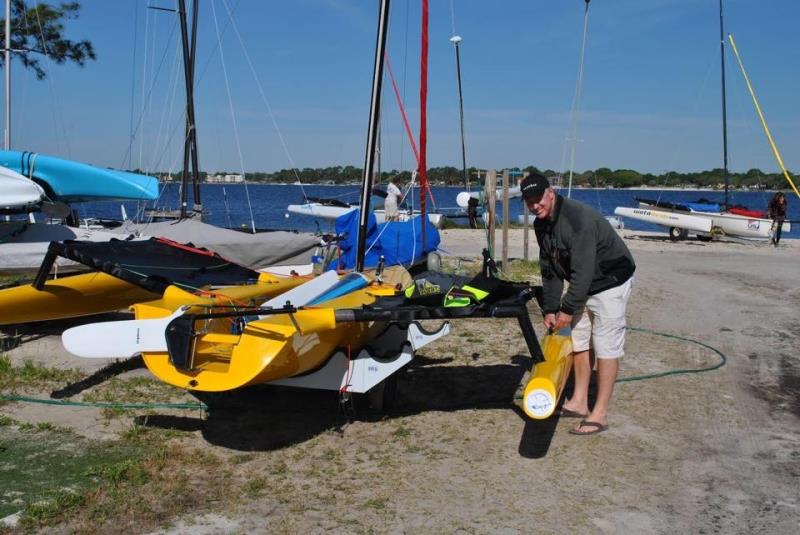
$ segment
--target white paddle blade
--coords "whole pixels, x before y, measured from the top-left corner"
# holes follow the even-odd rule
[[[86,358],[128,358],[144,352],[167,352],[167,345],[165,335],[166,328],[171,321],[185,312],[182,308],[166,318],[103,322],[78,326],[66,330],[62,335],[62,342],[66,350],[79,357]]]

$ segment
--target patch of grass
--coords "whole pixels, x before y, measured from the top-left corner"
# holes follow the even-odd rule
[[[12,425],[17,424],[17,421],[12,418],[5,415],[0,414],[0,427],[7,427]]]
[[[25,509],[25,513],[21,520],[22,526],[28,528],[41,525],[45,525],[62,516],[69,515],[72,511],[85,503],[85,497],[81,494],[71,490],[63,489],[48,492],[41,500],[31,504]]]
[[[115,377],[100,385],[85,396],[86,401],[113,403],[146,403],[155,400],[171,400],[181,396],[185,392],[150,377],[137,377],[123,378]]]
[[[402,425],[398,426],[392,434],[394,436],[400,438],[408,437],[412,435],[412,430]]]
[[[2,431],[4,447],[3,458],[4,465],[0,477],[0,518],[17,511],[21,508],[18,498],[24,505],[25,515],[34,525],[51,518],[61,518],[79,504],[72,491],[69,495],[62,495],[61,490],[68,487],[80,494],[82,489],[94,484],[96,479],[88,473],[95,467],[116,463],[126,459],[137,458],[139,451],[117,443],[94,443],[81,438],[70,432],[54,426],[35,424],[20,425],[16,427],[8,424]]]
[[[13,389],[22,386],[52,387],[83,378],[83,373],[77,370],[65,370],[45,367],[30,361],[25,361],[22,367],[14,367],[7,355],[1,355],[0,360],[0,389],[4,390]]]
[[[242,490],[245,495],[249,497],[254,498],[258,496],[263,492],[267,485],[267,481],[264,477],[260,476],[253,476],[247,480],[242,487]]]
[[[150,475],[142,464],[138,461],[134,459],[126,459],[122,461],[108,465],[96,467],[92,467],[86,471],[86,475],[91,477],[100,478],[116,484],[124,482],[134,485],[142,485],[150,480]]]
[[[529,281],[540,276],[540,269],[539,262],[535,261],[519,259],[516,259],[509,262],[509,264],[504,271],[506,275],[510,280],[519,281]]]
[[[251,453],[246,454],[242,454],[233,456],[230,460],[230,464],[237,465],[247,463],[254,460],[257,457]]]
[[[380,511],[385,510],[389,501],[388,498],[375,497],[368,500],[363,504],[364,508],[368,508]]]

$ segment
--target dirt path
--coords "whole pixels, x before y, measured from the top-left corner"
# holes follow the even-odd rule
[[[501,320],[456,322],[451,335],[426,348],[399,380],[396,404],[386,415],[372,416],[362,410],[346,425],[335,394],[260,387],[220,396],[202,396],[211,409],[208,417],[160,411],[139,422],[152,428],[182,431],[182,445],[217,456],[217,461],[197,469],[188,493],[232,481],[242,490],[234,499],[199,503],[160,528],[144,522],[136,530],[198,533],[331,530],[341,532],[595,532],[789,533],[798,531],[800,496],[800,346],[800,249],[794,244],[778,250],[737,245],[679,243],[629,238],[638,266],[628,325],[688,337],[720,349],[729,362],[717,371],[618,384],[610,418],[611,430],[595,437],[577,437],[566,433],[573,421],[553,419],[539,423],[527,421],[509,403],[528,362],[526,347],[514,322]],[[622,377],[714,364],[720,357],[699,345],[636,331],[629,336],[621,373]],[[16,418],[37,418],[20,404],[8,404],[0,412]],[[457,255],[474,236],[451,236],[446,244]],[[86,420],[101,417],[85,411]]]

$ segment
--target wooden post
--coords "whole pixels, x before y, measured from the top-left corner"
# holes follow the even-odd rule
[[[487,170],[485,177],[485,181],[484,190],[486,198],[488,217],[488,237],[490,253],[494,256],[495,254],[495,235],[496,189],[496,170]]]
[[[529,211],[526,204],[522,198],[523,210],[523,238],[524,258],[526,261],[529,260],[529,220],[528,222],[529,215]],[[523,180],[529,176],[529,172],[523,172]]]
[[[524,258],[526,261],[529,260],[529,226],[528,222],[529,212],[526,204],[523,200],[523,220],[524,224],[523,231],[523,240]]]
[[[503,217],[502,240],[502,265],[504,270],[507,269],[508,263],[508,246],[509,212],[509,194],[508,190],[509,186],[509,173],[507,169],[504,169],[502,177],[503,199],[502,205]]]

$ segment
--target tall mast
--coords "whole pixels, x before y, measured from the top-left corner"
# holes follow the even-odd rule
[[[419,152],[420,156],[418,168],[418,172],[420,179],[420,210],[422,247],[424,251],[426,240],[426,197],[429,191],[429,186],[427,178],[427,95],[428,73],[428,41],[429,7],[428,0],[422,0],[421,59],[420,92],[420,115]]]
[[[457,71],[458,94],[459,98],[460,126],[462,158],[462,170],[466,191],[470,191],[470,187],[467,170],[465,151],[464,117],[463,102],[462,84],[460,60],[460,43],[463,39],[458,35],[453,35],[450,40],[454,45]]]
[[[373,175],[375,164],[375,156],[378,138],[378,129],[384,62],[388,25],[390,0],[381,0],[379,12],[379,20],[375,51],[373,79],[367,145],[362,186],[359,219],[359,227],[356,258],[356,271],[361,272],[364,268],[364,259],[366,251],[366,241],[370,209],[370,201],[373,184]]]
[[[186,127],[185,132],[180,215],[181,219],[187,218],[188,192],[188,186],[191,162],[191,178],[193,186],[193,199],[195,211],[202,206],[199,195],[199,178],[193,93],[194,79],[194,52],[196,48],[196,33],[198,0],[193,0],[192,44],[190,49],[188,30],[186,16],[186,0],[178,0],[184,62],[184,67],[186,98]]]
[[[197,141],[193,93],[195,77],[197,32],[198,12],[198,0],[193,0],[192,27],[191,60],[190,64],[192,93],[189,106],[190,107],[192,128],[191,127],[192,141],[191,147],[192,151],[191,156],[193,173],[192,177],[193,183],[193,212],[198,213],[202,219],[202,204],[200,190],[199,169]]]
[[[11,0],[6,0],[5,7],[5,41],[4,45],[5,89],[5,117],[4,140],[4,150],[10,150],[10,136],[11,108],[10,104],[11,98],[11,81],[10,77],[11,61]]]
[[[728,160],[727,133],[726,87],[725,72],[725,62],[724,57],[725,45],[723,19],[723,5],[722,0],[719,0],[720,28],[720,43],[721,65],[721,83],[722,105],[723,146],[723,167],[725,191],[724,207],[727,210],[729,206],[729,183]]]

